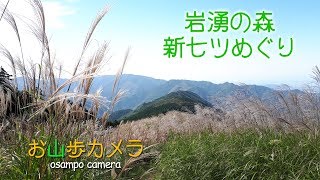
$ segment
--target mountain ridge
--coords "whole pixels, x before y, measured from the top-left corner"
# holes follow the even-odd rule
[[[143,103],[152,101],[172,92],[179,91],[189,91],[195,93],[207,101],[214,105],[223,103],[230,97],[237,95],[240,92],[246,96],[246,97],[255,96],[263,100],[269,99],[271,94],[277,91],[271,88],[259,85],[239,85],[228,82],[217,84],[207,81],[179,80],[180,79],[168,80],[157,79],[145,76],[128,74],[123,74],[120,79],[117,91],[118,90],[123,89],[126,93],[115,106],[113,110],[135,109]],[[94,92],[101,88],[103,89],[102,95],[111,101],[113,95],[112,88],[114,83],[115,77],[114,75],[105,75],[96,77],[93,82],[91,92]],[[74,84],[71,89],[75,89],[75,84]],[[60,83],[64,82],[66,80],[62,79]]]
[[[175,91],[154,100],[150,102],[146,102],[142,104],[132,111],[124,110],[128,113],[124,115],[122,110],[116,111],[113,116],[117,116],[117,114],[121,114],[121,116],[118,116],[118,119],[110,118],[110,122],[117,123],[121,121],[132,121],[159,115],[160,114],[164,114],[170,111],[179,111],[184,112],[195,113],[195,105],[198,105],[202,107],[208,107],[213,108],[213,105],[207,101],[203,99],[198,95],[192,92],[188,91]]]

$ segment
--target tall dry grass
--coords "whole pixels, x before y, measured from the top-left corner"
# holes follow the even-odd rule
[[[13,80],[7,77],[1,78],[0,89],[0,175],[6,175],[9,171],[11,176],[2,176],[9,177],[33,179],[73,177],[81,174],[85,177],[91,177],[93,174],[82,171],[74,174],[55,173],[51,173],[47,166],[48,157],[38,161],[26,155],[26,149],[31,139],[42,139],[48,143],[52,142],[54,138],[59,140],[62,143],[67,143],[72,139],[92,140],[94,137],[94,132],[105,128],[109,114],[113,107],[123,94],[118,88],[118,84],[128,57],[130,52],[130,48],[126,53],[123,61],[123,65],[118,72],[112,89],[113,95],[109,101],[101,95],[101,89],[96,92],[92,92],[91,88],[95,77],[99,76],[100,72],[110,59],[109,50],[109,43],[105,41],[92,53],[89,54],[88,50],[95,31],[102,19],[110,11],[108,6],[98,13],[91,25],[84,40],[83,46],[70,78],[62,82],[60,80],[63,69],[57,64],[52,52],[49,39],[47,34],[46,19],[43,7],[40,0],[30,0],[30,6],[34,13],[34,17],[30,18],[27,26],[37,42],[40,44],[40,62],[26,61],[24,57],[20,31],[17,25],[16,17],[7,8],[8,3],[4,6],[0,5],[0,12],[3,12],[1,16],[10,26],[15,34],[19,44],[20,54],[16,55],[4,46],[0,44],[0,53],[11,66],[11,71],[13,74]],[[118,177],[136,161],[131,159],[119,173],[112,171],[113,176]],[[101,119],[97,116],[99,109],[103,106],[107,106],[107,110]],[[23,89],[18,89],[18,85],[17,76],[21,76]],[[138,159],[148,158],[150,155],[144,155]]]
[[[40,44],[39,55],[40,53],[40,62],[26,61],[24,57],[20,31],[17,25],[16,17],[7,8],[8,3],[0,6],[3,18],[10,26],[15,34],[19,44],[20,54],[16,55],[4,46],[0,44],[0,53],[11,66],[11,71],[13,74],[13,81],[7,79],[6,85],[10,83],[11,91],[4,91],[2,86],[0,86],[0,97],[2,126],[16,128],[23,124],[29,127],[34,127],[40,125],[48,127],[47,132],[68,132],[69,123],[79,123],[83,121],[90,120],[96,124],[106,124],[109,111],[105,113],[102,119],[98,118],[97,113],[102,106],[113,106],[122,94],[115,88],[123,71],[123,67],[120,68],[113,87],[114,97],[109,100],[101,96],[102,89],[92,93],[91,89],[94,78],[98,76],[102,69],[110,59],[109,52],[109,42],[104,42],[90,55],[87,50],[96,29],[103,18],[109,10],[108,6],[98,13],[91,25],[84,40],[83,46],[70,78],[61,83],[60,78],[63,70],[61,66],[57,65],[56,61],[52,55],[50,44],[47,33],[46,19],[43,7],[40,0],[30,0],[30,6],[33,10],[34,14],[27,26],[37,42]],[[22,89],[18,91],[17,76],[21,76],[22,82]],[[129,49],[125,57],[123,66],[125,65],[129,52]],[[13,104],[15,111],[7,109]],[[71,91],[71,87],[75,87],[75,91]],[[113,107],[106,107],[111,110]]]

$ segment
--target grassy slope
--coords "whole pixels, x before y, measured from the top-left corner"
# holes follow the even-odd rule
[[[261,134],[251,131],[244,131],[246,132],[227,134],[223,133],[215,134],[205,133],[186,136],[173,136],[168,142],[164,144],[161,151],[162,155],[157,165],[157,179],[190,179],[191,177],[205,179],[299,179],[320,179],[320,137],[314,137],[307,133],[293,133],[287,134],[271,131]]]
[[[267,131],[260,133],[250,130],[240,132],[224,133],[213,133],[205,132],[198,134],[194,133],[190,135],[173,135],[165,142],[152,149],[158,151],[162,154],[157,159],[148,162],[138,163],[130,170],[122,174],[120,179],[143,179],[147,178],[154,179],[173,179],[177,180],[182,179],[320,179],[320,140],[319,136],[315,136],[308,132],[280,133],[273,130]],[[20,148],[8,146],[2,147],[0,144],[0,175],[5,179],[38,179],[40,171],[42,175],[41,178],[46,179],[58,178],[67,179],[92,179],[90,178],[100,179],[111,178],[111,171],[99,170],[78,169],[74,172],[71,170],[51,170],[46,166],[52,161],[48,158],[36,159],[32,158],[27,155],[28,145],[28,140],[23,140]],[[76,160],[83,162],[94,161],[96,160],[85,157]],[[121,156],[114,159],[114,161],[121,161],[124,165],[126,160]],[[108,161],[108,159],[101,159],[101,161]],[[2,151],[5,147],[8,152]]]

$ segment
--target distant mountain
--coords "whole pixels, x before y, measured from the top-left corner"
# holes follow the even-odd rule
[[[203,107],[212,107],[212,104],[205,100],[201,98],[201,97],[194,93],[189,91],[175,91],[177,92],[172,92],[164,96],[150,102],[146,103],[144,103],[137,108],[137,109],[133,111],[129,111],[126,115],[120,117],[117,121],[129,121],[136,120],[149,117],[156,116],[160,114],[164,114],[170,111],[176,110],[177,111],[187,112],[194,113],[195,111],[195,105],[199,105]],[[119,111],[116,111],[116,114],[120,113],[121,114]]]
[[[118,85],[115,90],[125,90],[125,95],[121,99],[116,105],[115,110],[128,109],[133,109],[135,108],[146,100],[146,96],[156,87],[160,86],[167,81],[143,76],[135,75],[129,75],[125,74],[122,75]],[[113,88],[115,79],[115,75],[105,75],[103,76],[99,76],[94,79],[92,87],[90,92],[95,92],[102,87],[103,93],[102,91],[102,96],[106,97],[110,101],[115,95],[113,92]],[[18,78],[19,89],[23,89],[23,82],[22,78]],[[71,86],[71,92],[77,87],[76,83]],[[62,78],[59,82],[59,85],[66,81]]]
[[[172,92],[181,91],[189,91],[198,94],[202,98],[214,105],[225,102],[227,98],[235,95],[240,92],[246,96],[256,96],[262,99],[266,99],[270,98],[270,94],[274,93],[274,90],[270,88],[262,86],[250,85],[236,85],[232,83],[215,84],[210,82],[202,81],[178,80],[171,80],[167,81],[163,80],[155,79],[149,77],[133,75],[122,75],[118,88],[119,89],[125,90],[126,93],[116,105],[114,109],[116,110],[127,109],[134,109],[143,103],[152,101],[158,98],[166,95]],[[103,91],[102,95],[108,99],[112,99],[112,89],[115,77],[113,76],[102,76],[95,79],[93,85],[92,90],[95,91],[100,87],[102,87]]]
[[[171,80],[167,81],[143,76],[124,74],[121,77],[117,90],[121,89],[125,90],[125,94],[116,105],[114,111],[126,109],[135,109],[143,103],[152,101],[173,92],[180,91],[189,91],[195,93],[205,100],[216,106],[216,105],[220,106],[228,102],[230,97],[236,96],[249,97],[253,96],[267,102],[273,103],[276,100],[270,95],[275,94],[276,90],[264,86],[250,85],[238,85],[231,83],[215,84],[210,82],[204,81],[176,80]],[[103,89],[102,96],[106,97],[110,101],[114,95],[112,92],[115,76],[107,75],[105,76],[101,76],[94,79],[91,91],[94,92],[101,88]],[[71,89],[75,88],[74,84]],[[64,79],[59,82],[62,83]]]
[[[270,99],[270,95],[276,91],[268,87],[253,85],[236,85],[232,83],[215,84],[210,82],[202,81],[178,80],[171,80],[167,81],[154,79],[142,76],[128,75],[123,75],[119,84],[119,88],[127,90],[124,96],[116,106],[114,110],[127,109],[135,109],[140,105],[145,102],[149,102],[165,95],[172,92],[181,91],[188,91],[193,92],[197,94],[202,98],[214,105],[220,104],[226,102],[229,97],[236,95],[240,93],[246,97],[255,96],[264,100]],[[111,97],[111,92],[107,90],[111,85],[113,82],[109,84],[101,82],[96,84],[104,84],[104,90],[103,95],[106,97]],[[100,79],[103,80],[104,78]]]

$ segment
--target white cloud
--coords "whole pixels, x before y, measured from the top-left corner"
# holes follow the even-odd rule
[[[66,2],[71,3],[79,2],[81,0],[65,0]]]
[[[75,8],[71,6],[71,4],[67,2],[63,1],[59,1],[55,0],[56,1],[43,1],[42,3],[43,5],[46,18],[46,22],[48,26],[48,28],[56,29],[60,29],[64,27],[65,23],[64,18],[71,15],[75,14],[76,12]],[[15,14],[20,16],[21,17],[31,18],[31,20],[34,16],[32,9],[30,5],[27,0],[11,0],[8,6],[8,10]],[[1,5],[2,4],[6,4],[8,0],[0,0]]]
[[[62,2],[56,1],[44,1],[43,4],[49,28],[58,29],[65,27],[65,23],[63,20],[64,17],[72,15],[76,13],[76,11],[72,8],[63,4]]]
[[[37,41],[31,34],[30,31],[24,22],[29,22],[28,19],[34,20],[35,16],[31,6],[27,0],[11,0],[8,6],[8,10],[16,17],[17,25],[18,23],[19,33],[21,37],[24,54],[26,59],[31,59],[35,62],[37,62],[40,50]],[[43,3],[46,19],[46,24],[49,31],[61,30],[66,26],[65,17],[72,15],[76,13],[75,9],[68,2],[62,1],[45,1],[41,3]],[[20,55],[19,45],[16,37],[14,32],[10,26],[2,19],[0,23],[0,43],[6,47],[14,55]],[[7,60],[0,55],[0,66],[8,66]],[[0,0],[0,4],[5,5],[7,2],[7,0]]]

